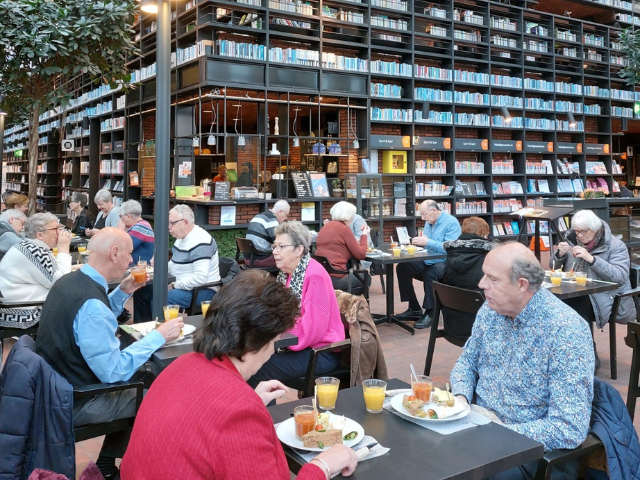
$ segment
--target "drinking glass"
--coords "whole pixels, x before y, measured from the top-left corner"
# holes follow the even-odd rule
[[[551,271],[550,276],[551,284],[554,286],[561,286],[562,278],[562,271]]]
[[[77,249],[79,253],[83,253],[85,252],[87,248],[86,245],[81,245],[80,247],[79,245]]]
[[[407,254],[411,256],[415,255],[416,250],[416,246],[411,244],[407,246]]]
[[[59,252],[59,250],[57,246],[56,246],[52,248],[52,253],[54,257],[58,257],[57,256]]]
[[[382,413],[387,383],[383,381],[375,379],[369,379],[364,381],[363,382],[363,393],[366,410],[371,413]]]
[[[136,266],[131,269],[131,274],[133,277],[135,282],[138,283],[145,283],[146,281],[146,267],[144,266]]]
[[[414,394],[416,398],[425,402],[430,402],[431,393],[433,388],[433,382],[431,378],[427,376],[423,375],[418,375],[417,378],[412,380],[412,387]]]
[[[205,301],[201,302],[201,308],[203,316],[206,317],[209,306],[211,302],[212,301]]]
[[[575,272],[575,276],[577,285],[580,286],[586,286],[587,280],[587,273],[585,272]]]
[[[316,385],[317,399],[319,408],[326,410],[333,410],[337,401],[339,385],[339,379],[332,377],[321,377],[315,380]]]
[[[179,314],[179,305],[168,305],[163,307],[164,316],[165,322],[177,318]]]
[[[295,435],[298,440],[302,441],[302,436],[309,432],[314,431],[317,420],[317,413],[313,406],[308,405],[296,406],[294,412],[295,431]]]
[[[393,248],[392,249],[393,257],[400,257],[401,255],[401,248],[399,247],[395,247]]]

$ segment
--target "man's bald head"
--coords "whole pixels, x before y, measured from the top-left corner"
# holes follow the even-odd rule
[[[107,227],[98,231],[90,240],[87,247],[91,254],[89,259],[88,264],[97,270],[108,280],[116,279],[122,277],[132,260],[131,255],[133,244],[130,235],[122,230],[111,227]]]
[[[544,271],[539,262],[531,250],[522,244],[517,242],[508,242],[493,249],[487,256],[494,254],[498,262],[503,263],[505,267],[509,270],[512,283],[517,283],[519,278],[525,278],[529,283],[529,290],[534,292],[539,289],[544,279]]]

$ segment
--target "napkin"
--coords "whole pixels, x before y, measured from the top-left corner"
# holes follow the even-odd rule
[[[460,413],[466,409],[466,405],[462,402],[456,401],[453,407],[449,407],[445,405],[441,406],[428,406],[437,412],[438,418],[445,418],[450,417],[459,413]]]
[[[382,446],[379,443],[370,449],[368,454],[361,458],[359,458],[359,462],[371,459],[385,454],[390,451],[390,449]],[[370,444],[377,443],[376,439],[370,436],[364,435],[363,439],[355,446],[351,448],[357,449],[360,447],[364,447]],[[318,452],[312,452],[302,451],[294,449],[306,462],[309,462],[318,456]],[[340,474],[339,472],[331,476],[333,478]]]
[[[411,390],[413,389],[398,389],[394,390],[387,390],[385,393],[387,397],[393,397],[399,394],[408,394],[413,391]]]
[[[152,330],[156,328],[156,322],[154,321],[148,321],[150,322],[146,322],[129,325],[127,326],[144,336],[151,332]]]
[[[491,420],[479,414],[472,411],[469,415],[460,419],[441,423],[435,422],[427,422],[407,417],[396,411],[390,404],[390,399],[386,399],[384,405],[384,409],[400,417],[421,427],[429,429],[443,435],[447,435],[473,427],[490,423]]]

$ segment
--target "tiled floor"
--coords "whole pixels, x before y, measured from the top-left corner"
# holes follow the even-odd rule
[[[385,324],[378,327],[382,341],[390,377],[396,377],[405,381],[409,380],[409,364],[413,363],[418,373],[423,370],[429,334],[429,329],[415,331],[416,335],[412,336],[397,326]],[[603,332],[597,331],[595,336],[602,365],[598,377],[613,384],[621,394],[625,400],[628,386],[630,364],[631,360],[631,350],[623,343],[627,328],[618,325],[617,332],[618,358],[618,379],[614,381],[610,379],[609,370],[608,328]],[[436,346],[432,376],[447,377],[462,350],[440,339]],[[76,461],[78,468],[78,475],[90,460],[96,461],[103,439],[94,439],[76,444]],[[385,306],[385,298],[382,294],[379,281],[375,277],[371,291],[371,310],[376,313],[383,313]],[[404,310],[406,306],[399,301],[399,294],[396,292],[396,313]],[[634,424],[639,432],[640,422],[640,415],[637,415]],[[421,284],[416,282],[416,291],[422,291]]]

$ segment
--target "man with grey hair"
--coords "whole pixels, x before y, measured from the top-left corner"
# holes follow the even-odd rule
[[[24,225],[27,219],[26,215],[17,209],[8,209],[0,214],[0,261],[10,248],[21,241],[20,235],[24,228]]]
[[[453,392],[464,402],[471,402],[475,393],[477,405],[491,412],[507,427],[544,444],[546,450],[577,448],[588,434],[593,394],[593,378],[594,364],[593,343],[589,327],[579,315],[542,287],[544,271],[531,251],[522,244],[511,242],[494,248],[486,257],[483,266],[484,275],[479,284],[484,291],[486,301],[477,314],[472,333],[452,371],[450,378]],[[496,476],[497,479],[522,479],[535,477],[537,461]],[[557,478],[574,478],[576,465],[571,462],[559,467],[565,476]]]
[[[275,262],[272,251],[271,246],[275,240],[275,235],[274,230],[278,225],[287,220],[290,211],[290,207],[287,201],[281,199],[276,202],[271,210],[258,214],[251,220],[246,234],[246,238],[252,241],[259,254],[254,255],[254,261],[253,265],[256,267],[275,267]]]
[[[432,317],[435,304],[431,285],[433,281],[438,281],[443,277],[445,266],[445,259],[419,261],[399,264],[396,268],[401,301],[408,301],[408,309],[395,317],[401,320],[417,320],[414,325],[415,329],[429,328],[433,321]],[[457,240],[461,233],[460,223],[456,218],[441,210],[438,204],[433,200],[425,200],[419,207],[420,216],[425,222],[423,234],[412,239],[412,243],[417,246],[426,248],[428,252],[447,255],[443,246],[443,242]],[[421,306],[417,299],[413,284],[414,279],[422,281],[424,288],[424,298]]]
[[[176,277],[176,281],[169,284],[168,302],[187,309],[191,304],[192,290],[205,284],[220,281],[218,250],[215,240],[207,231],[195,224],[194,213],[188,205],[180,204],[171,209],[169,213],[169,232],[176,240],[172,249],[172,257],[169,263],[168,272]],[[215,293],[212,287],[199,292],[197,299],[197,304],[211,299]]]
[[[177,339],[184,324],[181,318],[167,322],[148,333],[145,337],[122,350],[117,335],[118,325],[116,317],[122,310],[126,299],[146,283],[137,283],[132,275],[128,275],[115,290],[108,294],[108,282],[122,278],[132,260],[131,254],[133,247],[131,239],[125,231],[108,226],[95,233],[87,247],[92,252],[86,264],[80,270],[67,275],[54,286],[43,307],[36,343],[36,352],[41,356],[75,388],[100,383],[108,384],[129,380],[150,357],[152,353],[167,342]],[[74,427],[95,423],[104,423],[135,416],[136,392],[130,389],[112,392],[73,401],[73,417]],[[115,459],[123,457],[131,431],[120,431],[106,435],[101,451],[96,463],[106,480],[119,478]]]

